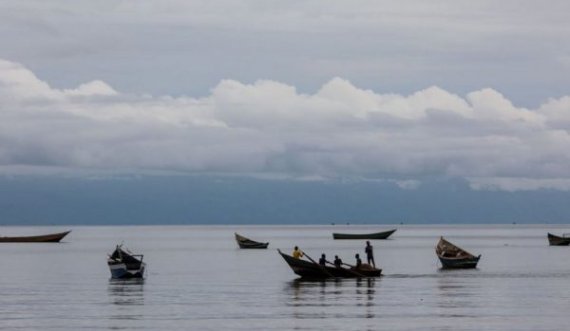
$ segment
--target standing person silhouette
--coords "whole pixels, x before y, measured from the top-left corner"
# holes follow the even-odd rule
[[[375,263],[373,253],[373,248],[369,241],[367,241],[366,244],[365,251],[367,258],[367,263],[372,265],[375,269]]]

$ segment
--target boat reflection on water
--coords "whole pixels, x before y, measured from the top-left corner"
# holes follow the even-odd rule
[[[117,329],[121,329],[125,327],[125,323],[140,323],[144,319],[144,315],[142,312],[142,307],[144,304],[144,279],[128,279],[124,280],[116,279],[109,279],[108,292],[110,300],[112,312],[109,319],[112,321],[112,328]]]
[[[288,296],[287,301],[287,305],[295,308],[292,313],[293,318],[301,319],[312,318],[375,318],[373,307],[375,306],[376,280],[372,278],[358,279],[345,279],[337,278],[335,279],[313,281],[298,279],[288,282],[285,291]],[[364,312],[360,309],[346,309],[349,307],[365,307]]]
[[[366,279],[357,279],[356,283],[357,291],[356,289],[357,297],[357,301],[364,301],[364,303],[359,303],[359,305],[363,305],[369,307],[374,306],[375,282],[376,280],[373,278],[368,278]],[[375,316],[371,315],[370,318]]]
[[[483,308],[479,303],[480,301],[473,298],[484,291],[480,285],[480,281],[478,275],[477,270],[444,270],[438,271],[437,284],[437,305],[441,310],[439,318],[462,318],[477,317],[473,312]]]
[[[467,270],[439,269],[437,273],[437,287],[439,295],[443,297],[458,297],[463,298],[475,295],[480,287],[476,281],[479,275],[479,270],[475,269]]]
[[[109,281],[108,292],[110,297],[113,304],[118,305],[144,305],[144,279],[128,279],[124,280],[112,279]]]

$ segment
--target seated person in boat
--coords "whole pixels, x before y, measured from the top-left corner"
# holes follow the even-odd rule
[[[342,261],[338,256],[339,255],[335,255],[334,264],[337,268],[341,268],[343,262]]]
[[[357,269],[361,267],[362,265],[362,260],[361,260],[359,255],[358,252],[355,256],[356,260],[356,263],[355,268],[357,268]]]
[[[299,246],[295,246],[294,249],[294,250],[292,254],[293,257],[299,259],[303,257],[304,255],[302,251],[297,247]]]
[[[320,260],[319,258],[319,263],[321,266],[325,266],[327,261],[326,262],[326,257],[324,253],[321,256]]]

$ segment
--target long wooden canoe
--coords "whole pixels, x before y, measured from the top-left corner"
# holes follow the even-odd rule
[[[548,237],[549,245],[552,246],[566,246],[570,245],[570,237],[562,236],[557,236],[550,233],[548,233]]]
[[[244,237],[236,233],[235,234],[235,238],[237,242],[239,247],[243,249],[264,249],[268,247],[269,243],[269,242],[264,243],[251,240],[251,239]]]
[[[360,268],[350,268],[352,269],[323,266],[313,262],[295,258],[282,252],[278,249],[279,254],[283,257],[287,264],[290,266],[294,273],[304,278],[320,279],[333,278],[347,278],[370,277],[377,277],[381,276],[382,269],[376,269],[364,263]]]
[[[457,246],[453,244],[441,237],[435,249],[437,255],[442,264],[442,268],[457,269],[461,269],[476,268],[478,262],[481,256],[482,255],[476,256]]]
[[[66,231],[64,232],[44,235],[32,236],[5,237],[0,237],[0,243],[18,243],[16,242],[25,243],[39,243],[54,242],[58,242],[66,236],[66,235],[72,231]]]
[[[387,231],[374,233],[362,234],[351,234],[337,233],[333,233],[333,238],[336,239],[386,239],[394,233],[397,229]]]

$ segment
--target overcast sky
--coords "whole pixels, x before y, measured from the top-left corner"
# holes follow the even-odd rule
[[[532,190],[542,188],[570,190],[570,26],[568,1],[275,1],[112,1],[0,1],[0,172],[4,174],[88,174],[155,173],[217,174],[303,180],[344,179],[390,181],[405,189],[414,189],[429,177],[464,177],[474,189]]]

